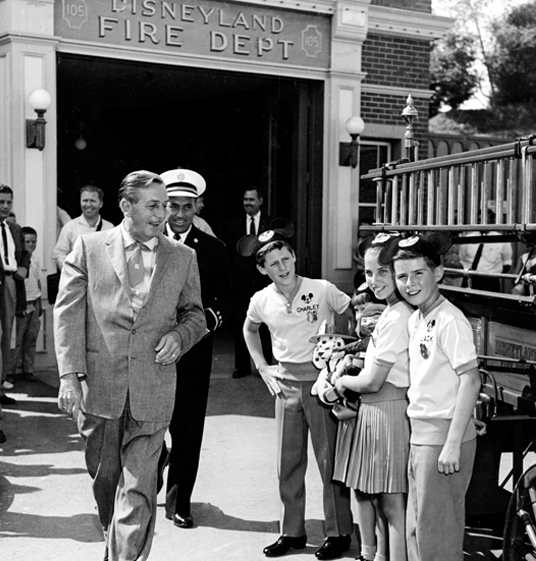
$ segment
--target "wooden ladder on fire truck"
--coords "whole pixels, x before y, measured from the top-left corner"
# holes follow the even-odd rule
[[[519,283],[523,272],[487,275],[477,271],[447,268],[446,272],[466,278],[468,287],[441,285],[442,292],[465,312],[473,327],[483,377],[483,390],[493,401],[493,409],[488,422],[488,435],[480,437],[475,470],[479,482],[469,489],[467,508],[477,514],[497,511],[505,517],[503,561],[530,559],[536,561],[536,464],[523,474],[523,458],[534,446],[532,439],[536,429],[536,298],[533,294],[523,295],[472,289],[472,278],[489,276]],[[536,136],[531,136],[503,145],[415,162],[401,161],[390,163],[361,176],[376,182],[377,187],[374,224],[358,226],[360,238],[382,231],[397,231],[404,235],[442,231],[451,232],[453,244],[507,242],[524,242],[530,247],[536,247]],[[504,481],[498,483],[501,452],[513,452],[513,468]],[[505,492],[505,484],[513,474],[515,486],[512,494]],[[486,211],[495,207],[495,218],[491,221]]]

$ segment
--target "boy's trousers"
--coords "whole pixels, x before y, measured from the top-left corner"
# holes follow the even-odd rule
[[[409,488],[406,529],[407,533],[408,559],[412,561],[463,561],[463,546],[465,522],[465,496],[471,479],[476,449],[476,438],[462,444],[460,464],[460,471],[450,475],[446,475],[438,471],[438,459],[443,446],[411,445],[408,467],[408,480]]]

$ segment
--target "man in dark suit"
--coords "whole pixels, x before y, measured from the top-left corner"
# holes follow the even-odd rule
[[[207,328],[206,336],[177,362],[177,382],[175,407],[169,429],[172,443],[169,459],[166,494],[166,517],[173,520],[174,525],[185,529],[192,527],[191,498],[198,470],[208,396],[212,361],[213,334],[231,314],[231,288],[228,261],[224,243],[218,239],[193,226],[197,197],[205,191],[206,183],[201,174],[185,169],[175,169],[160,174],[167,187],[169,202],[166,233],[195,250],[199,267],[203,307],[205,311]],[[165,452],[159,462],[162,470]]]
[[[30,255],[25,248],[23,236],[19,225],[7,220],[12,210],[13,200],[13,190],[8,186],[0,183],[0,249],[2,269],[5,276],[3,286],[3,295],[0,308],[0,319],[2,331],[1,341],[2,361],[2,370],[0,396],[0,403],[4,405],[16,403],[14,399],[5,395],[5,390],[13,387],[7,380],[7,374],[11,372],[11,338],[16,309],[25,307],[24,280],[28,274],[30,263]]]
[[[235,370],[232,378],[241,378],[251,373],[251,362],[249,352],[243,336],[243,327],[250,298],[254,293],[268,285],[267,277],[261,275],[257,268],[254,256],[246,257],[241,256],[236,250],[238,240],[248,234],[257,235],[269,229],[271,218],[262,212],[263,196],[259,188],[254,186],[246,188],[243,195],[243,206],[245,214],[229,222],[225,240],[227,246],[231,268],[231,277],[233,292],[234,342],[235,352]],[[264,356],[271,364],[271,344],[269,332],[264,324],[260,332]]]
[[[119,199],[124,218],[121,224],[113,229],[79,236],[64,263],[54,313],[55,346],[60,378],[59,407],[75,418],[86,445],[86,461],[106,542],[105,559],[111,561],[147,559],[153,538],[157,503],[157,464],[174,406],[176,375],[175,362],[201,339],[206,329],[205,316],[201,301],[199,276],[195,251],[159,233],[166,219],[167,193],[161,177],[151,172],[137,170],[124,178],[119,189]]]

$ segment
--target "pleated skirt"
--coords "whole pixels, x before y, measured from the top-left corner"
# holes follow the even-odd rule
[[[348,487],[359,490],[367,494],[407,492],[407,466],[409,453],[410,427],[406,412],[408,405],[404,390],[385,383],[378,394],[363,394],[353,438],[346,462],[345,475],[340,470],[337,475]],[[343,439],[345,435],[341,434],[341,463],[344,459]],[[387,399],[381,401],[382,393]]]

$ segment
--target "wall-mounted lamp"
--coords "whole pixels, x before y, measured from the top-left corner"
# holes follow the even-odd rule
[[[81,136],[75,141],[75,143],[74,144],[77,150],[82,151],[87,147],[87,143],[85,139]]]
[[[358,139],[365,129],[365,124],[362,118],[357,116],[352,116],[345,122],[345,127],[352,139],[351,142],[340,142],[340,151],[339,166],[350,166],[353,168],[357,168],[359,161],[359,144]]]
[[[32,91],[28,99],[29,104],[36,112],[38,116],[36,120],[28,119],[26,121],[26,144],[27,148],[36,148],[41,151],[42,151],[45,146],[45,133],[46,121],[43,116],[46,111],[49,107],[51,103],[51,98],[48,92],[43,89],[37,89]]]
[[[409,95],[406,101],[406,106],[401,114],[407,124],[405,135],[405,142],[406,154],[410,161],[416,161],[418,158],[418,150],[419,142],[414,139],[413,123],[418,119],[418,112],[414,106],[413,96]]]

